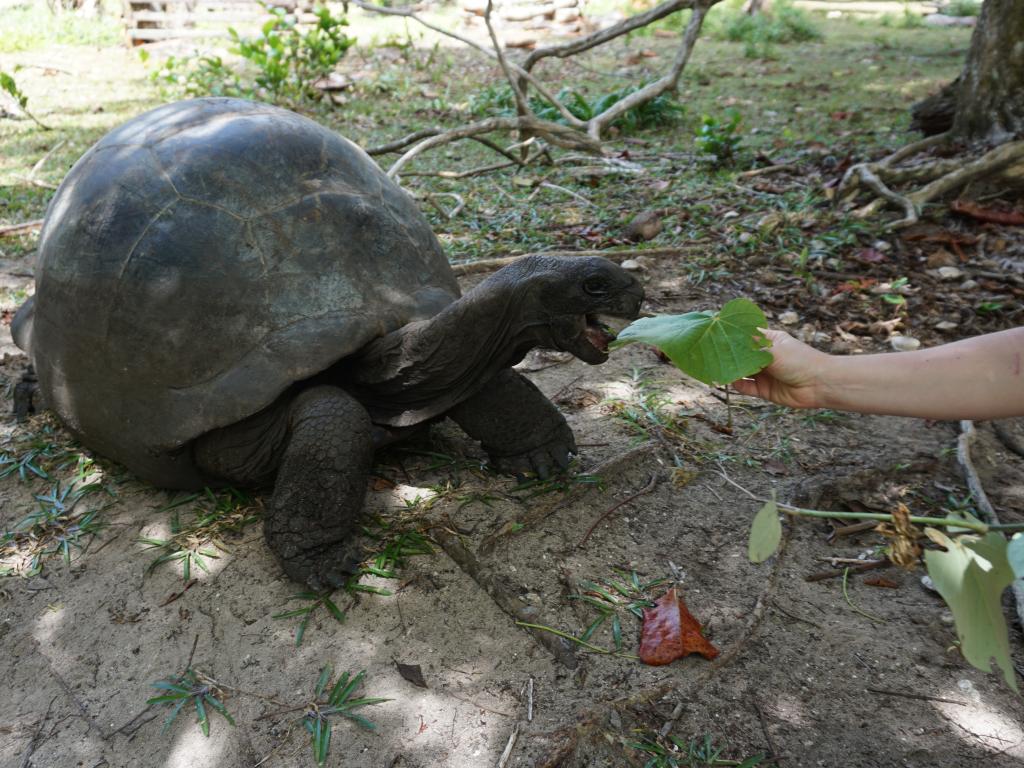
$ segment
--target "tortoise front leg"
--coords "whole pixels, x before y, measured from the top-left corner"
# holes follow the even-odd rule
[[[511,369],[505,369],[492,378],[478,393],[451,409],[448,414],[469,436],[480,441],[496,469],[516,476],[534,471],[541,479],[568,468],[569,454],[577,451],[573,434],[561,413],[540,391],[533,383]]]
[[[355,523],[362,509],[373,455],[372,427],[368,413],[355,399],[340,389],[324,386],[303,391],[291,407],[289,436],[278,471],[264,524],[264,533],[269,546],[277,554],[288,576],[315,589],[341,586],[356,569],[362,557],[362,551],[354,537]]]
[[[283,399],[264,411],[234,425],[206,434],[197,441],[194,452],[198,467],[214,478],[239,485],[263,485],[273,480],[274,488],[265,513],[264,536],[289,577],[316,589],[341,586],[356,569],[362,554],[352,534],[363,503],[373,453],[372,426],[364,408],[343,390],[328,385],[307,389],[290,401]]]

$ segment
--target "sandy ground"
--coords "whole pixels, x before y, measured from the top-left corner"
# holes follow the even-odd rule
[[[367,513],[456,531],[475,564],[457,563],[439,546],[432,556],[411,557],[397,580],[365,578],[395,594],[335,595],[348,617],[340,624],[320,609],[296,648],[297,619],[275,620],[272,615],[302,604],[264,544],[258,522],[225,541],[229,548],[186,590],[177,564],[145,572],[153,557],[138,539],[168,534],[167,495],[104,465],[104,482],[117,495],[108,502],[90,496],[107,527],[66,565],[52,558],[37,577],[3,580],[2,673],[8,694],[0,699],[0,766],[293,766],[314,764],[307,734],[299,721],[322,666],[367,673],[362,692],[390,700],[361,711],[378,726],[374,733],[342,719],[335,724],[328,766],[495,766],[513,732],[518,734],[507,765],[643,765],[644,757],[627,745],[673,721],[672,732],[685,740],[710,735],[736,759],[773,749],[784,766],[1012,766],[1024,758],[1021,702],[996,677],[974,670],[959,657],[946,607],[911,574],[892,568],[867,573],[891,579],[897,589],[875,588],[851,576],[846,603],[840,578],[806,583],[805,575],[828,568],[827,557],[858,557],[882,542],[873,532],[826,541],[831,524],[799,522],[781,557],[756,567],[746,560],[746,531],[757,504],[720,472],[753,493],[835,508],[883,508],[901,493],[917,506],[963,492],[949,450],[955,439],[954,426],[880,417],[816,419],[750,404],[736,409],[733,436],[711,428],[726,418],[724,405],[640,347],[627,347],[601,368],[533,353],[522,366],[566,413],[581,445],[579,472],[600,468],[601,486],[581,483],[526,499],[511,480],[476,470],[481,452],[450,423],[435,427],[426,448],[458,463],[394,451],[380,458]],[[531,621],[578,636],[598,614],[576,599],[581,582],[618,578],[616,568],[650,580],[671,577],[680,571],[682,593],[723,654],[715,664],[693,657],[654,669],[628,656],[637,650],[639,622],[622,612],[623,657],[540,643],[480,586],[496,584],[520,601]],[[192,667],[216,683],[237,727],[213,713],[211,735],[203,737],[189,708],[163,731],[163,708],[146,708],[152,682],[180,674],[195,643]],[[997,504],[1011,520],[1024,513],[1021,463],[985,428],[978,460]],[[614,415],[615,402],[637,402],[640,389],[660,391],[685,436],[664,446]],[[0,522],[6,531],[28,513],[49,482],[11,476],[0,482]],[[650,293],[676,284],[671,264],[651,262],[645,275]],[[21,441],[44,422],[15,426],[8,399],[2,404],[4,440]],[[580,547],[586,530],[610,507],[651,485],[653,489],[616,509]],[[400,676],[395,663],[420,665],[427,687],[416,687]],[[10,382],[19,377],[25,358],[8,352],[1,370]],[[612,648],[607,625],[590,642]],[[1024,658],[1018,629],[1011,637],[1018,664]],[[684,291],[678,295],[677,311],[697,298]],[[684,471],[672,474],[670,452],[680,457]]]

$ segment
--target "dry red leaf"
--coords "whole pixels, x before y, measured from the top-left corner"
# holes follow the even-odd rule
[[[649,665],[664,665],[692,653],[698,653],[708,659],[714,659],[720,652],[702,634],[700,624],[692,615],[674,587],[657,600],[654,607],[644,609],[639,656],[642,662]]]
[[[975,219],[980,221],[1004,225],[1024,225],[1024,213],[1016,210],[1001,210],[984,206],[972,201],[958,199],[950,202],[950,209],[955,212]]]

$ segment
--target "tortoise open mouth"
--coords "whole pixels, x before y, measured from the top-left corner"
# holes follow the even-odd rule
[[[594,314],[588,313],[578,318],[577,333],[563,348],[588,364],[600,364],[608,360],[609,344],[618,336],[614,326],[623,327],[630,318],[607,314]]]
[[[584,332],[587,342],[597,350],[607,356],[609,345],[617,336],[616,332],[606,323],[602,317],[592,314],[585,315],[586,326]]]

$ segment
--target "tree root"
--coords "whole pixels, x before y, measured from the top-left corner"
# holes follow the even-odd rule
[[[850,202],[865,188],[874,193],[875,199],[855,211],[853,215],[858,218],[871,217],[887,204],[903,210],[903,218],[888,224],[887,229],[900,229],[918,222],[924,205],[975,182],[998,174],[1014,166],[1024,163],[1024,140],[1011,141],[998,146],[974,160],[941,158],[898,167],[896,165],[922,152],[949,143],[949,133],[929,137],[906,146],[877,162],[860,163],[850,167],[840,183],[836,199],[841,202]],[[893,190],[890,185],[924,182],[922,187],[906,195]]]

